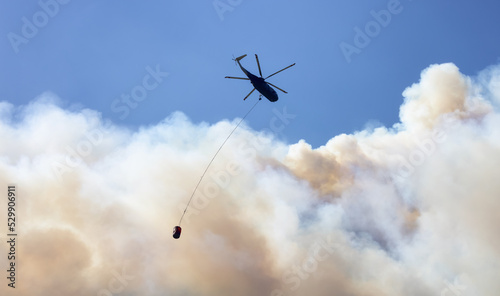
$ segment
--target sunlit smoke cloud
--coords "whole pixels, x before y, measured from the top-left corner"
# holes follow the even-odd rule
[[[175,112],[156,125],[130,130],[103,119],[98,111],[64,107],[54,94],[46,93],[24,107],[0,102],[0,179],[2,188],[15,183],[18,192],[19,272],[15,295],[412,295],[496,295],[500,288],[500,237],[496,226],[500,224],[500,183],[496,181],[500,165],[499,67],[490,67],[475,77],[464,76],[454,64],[431,65],[422,73],[420,81],[404,90],[399,122],[391,127],[381,127],[336,136],[315,150],[304,140],[291,145],[282,142],[271,132],[260,132],[243,125],[235,132],[213,164],[186,214],[181,239],[172,240],[171,231],[207,163],[238,120],[224,120],[214,124],[194,123],[181,112]],[[0,289],[2,296],[12,293],[5,280]],[[6,222],[6,203],[2,202],[0,217]],[[6,271],[8,262],[2,254],[0,264]],[[0,251],[7,255],[7,246],[2,244]]]

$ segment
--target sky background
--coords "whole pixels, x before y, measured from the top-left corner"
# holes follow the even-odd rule
[[[13,42],[8,38],[10,32],[22,36],[23,16],[30,20],[42,9],[37,1],[2,1],[0,54],[3,58],[0,73],[0,98],[16,105],[26,104],[42,93],[49,91],[59,96],[63,105],[98,110],[103,117],[121,125],[135,127],[157,123],[175,111],[181,111],[194,122],[214,122],[243,116],[257,97],[255,93],[247,102],[241,100],[252,88],[247,81],[224,80],[225,75],[239,76],[244,75],[231,59],[242,54],[249,54],[241,63],[254,73],[258,73],[253,54],[259,54],[264,75],[268,75],[292,63],[296,66],[271,78],[271,82],[288,91],[277,103],[263,102],[247,120],[255,130],[268,129],[273,107],[297,115],[281,136],[292,144],[302,138],[317,148],[335,135],[361,130],[368,124],[390,126],[397,122],[403,89],[417,82],[421,71],[431,64],[453,62],[467,75],[474,75],[486,67],[497,63],[500,41],[497,37],[500,26],[497,17],[500,6],[497,1],[395,1],[242,1],[232,1],[233,6],[224,6],[229,2],[121,1],[73,1],[59,5],[54,15],[26,42]],[[170,74],[157,88],[148,92],[146,99],[122,119],[122,113],[112,110],[112,103],[141,83],[148,66],[155,67]],[[397,8],[389,21],[370,37],[367,46],[352,54],[348,62],[339,45],[343,42],[354,45],[357,27],[364,31],[367,24],[375,20],[370,11],[386,10],[392,5]]]
[[[446,296],[497,296],[500,289],[500,232],[500,182],[500,85],[498,1],[252,1],[224,0],[197,2],[173,1],[4,1],[0,2],[0,140],[0,190],[16,188],[15,229],[0,224],[0,295],[227,295]],[[231,58],[247,53],[241,64],[258,74],[254,53],[259,55],[264,77],[295,62],[296,66],[269,79],[286,91],[275,104],[263,99],[233,134],[240,119],[259,100],[255,93],[246,101],[241,100],[253,87],[246,81],[224,79],[225,75],[244,76]],[[0,200],[0,221],[8,221],[7,199]],[[15,259],[6,255],[13,251],[7,235],[16,232]],[[180,224],[183,230],[180,240],[172,239],[171,228]],[[229,134],[230,138],[207,170],[207,165]],[[192,195],[184,221],[178,222]],[[191,196],[204,169],[205,177]],[[17,270],[8,271],[14,262]]]

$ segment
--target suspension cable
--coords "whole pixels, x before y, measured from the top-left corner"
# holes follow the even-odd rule
[[[229,139],[231,136],[243,121],[251,112],[261,100],[260,96],[259,99],[244,116],[238,123],[226,138],[208,164],[200,178],[192,193],[184,211],[181,217],[178,225],[180,226],[183,218],[198,188],[209,168],[218,154]]]

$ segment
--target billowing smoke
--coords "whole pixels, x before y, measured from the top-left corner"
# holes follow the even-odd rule
[[[362,295],[498,295],[500,268],[500,184],[497,180],[500,166],[500,67],[492,67],[473,78],[462,75],[454,64],[431,65],[422,72],[421,80],[404,91],[399,123],[390,128],[382,127],[336,136],[316,150],[304,140],[292,145],[279,141],[275,130],[255,131],[242,124],[220,153],[201,184],[182,222],[183,232],[180,240],[173,240],[171,232],[208,161],[238,121],[222,121],[212,125],[192,123],[182,112],[174,113],[160,123],[133,131],[104,120],[98,111],[62,107],[55,95],[46,93],[24,107],[0,102],[0,185],[5,197],[1,203],[1,221],[7,222],[7,186],[14,185],[17,193],[16,214],[16,289],[9,287],[9,238],[3,230],[0,261],[4,274],[0,290],[1,295]],[[276,106],[277,120],[282,131],[290,120],[277,115],[287,113]]]

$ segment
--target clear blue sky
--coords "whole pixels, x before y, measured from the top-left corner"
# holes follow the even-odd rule
[[[194,122],[214,122],[243,116],[257,98],[256,93],[246,101],[241,100],[252,88],[248,82],[224,79],[226,75],[243,76],[232,60],[233,55],[249,54],[242,62],[248,70],[258,73],[253,54],[258,53],[265,76],[294,62],[296,66],[269,80],[290,93],[281,95],[277,103],[262,101],[248,119],[249,126],[257,130],[268,128],[275,109],[296,115],[280,137],[291,143],[304,139],[316,148],[336,135],[362,129],[373,122],[388,126],[397,122],[403,89],[418,81],[420,72],[430,64],[454,62],[465,75],[474,75],[489,65],[497,64],[500,51],[500,23],[498,16],[500,5],[498,1],[435,0],[291,1],[287,0],[265,1],[234,0],[206,1],[72,1],[61,3],[51,0],[36,1],[1,1],[0,52],[2,63],[0,69],[0,100],[20,105],[26,104],[45,91],[51,91],[61,98],[63,107],[72,108],[90,108],[102,112],[103,117],[118,124],[135,127],[157,123],[175,111],[182,111]],[[149,89],[144,100],[125,114],[119,101],[122,94],[129,94],[145,83]],[[169,74],[153,81],[148,73],[157,68]],[[343,53],[341,44],[355,46],[360,45],[351,55]],[[360,30],[369,37],[360,37]]]

